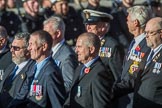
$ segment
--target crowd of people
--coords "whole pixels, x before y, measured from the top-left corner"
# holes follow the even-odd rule
[[[25,0],[21,1],[17,0],[0,0],[0,108],[162,108],[162,24],[162,5],[160,0],[147,0],[142,4],[135,5],[133,0],[114,0],[112,7],[102,7],[99,0],[87,0],[88,4],[85,8],[80,2],[81,9],[80,10],[70,6],[68,0]],[[17,12],[8,10],[12,8],[16,8]],[[24,11],[24,13],[20,10],[21,4]]]

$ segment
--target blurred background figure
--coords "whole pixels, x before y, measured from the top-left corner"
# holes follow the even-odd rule
[[[115,79],[116,80],[120,77],[121,73],[123,59],[124,55],[123,54],[123,50],[120,46],[118,42],[114,39],[113,40],[113,36],[109,34],[109,29],[111,25],[110,26],[110,21],[114,19],[113,18],[112,15],[103,12],[91,10],[90,9],[86,9],[82,12],[84,12],[85,16],[86,19],[84,23],[85,23],[85,27],[87,31],[95,34],[99,37],[101,41],[101,45],[99,53],[99,57],[100,56],[102,61],[106,66],[107,68],[111,67],[110,68]]]
[[[158,17],[162,17],[162,5],[160,1],[161,0],[147,0],[143,3],[146,7],[147,6],[151,9],[152,9],[154,16]]]
[[[10,39],[12,39],[14,35],[18,32],[19,28],[20,21],[18,16],[12,11],[8,11],[6,10],[7,0],[0,0],[0,25],[4,26],[6,29]]]
[[[52,5],[51,0],[41,0],[40,3],[41,9],[40,7],[40,12],[45,18],[46,19],[50,17],[53,13],[51,9],[52,7]]]
[[[45,19],[43,15],[41,15],[39,8],[40,8],[39,1],[40,0],[25,0],[23,3],[23,7],[25,11],[25,14],[21,16],[20,15],[21,21],[20,31],[27,32],[31,33],[37,30],[39,30],[43,28],[43,22]]]
[[[111,13],[114,18],[110,23],[111,23],[110,32],[113,36],[114,34],[114,37],[120,44],[124,49],[126,55],[127,51],[127,47],[128,48],[130,43],[133,38],[133,34],[130,33],[128,29],[127,22],[126,24],[127,20],[127,18],[126,20],[128,14],[127,11],[127,9],[133,6],[134,2],[134,0],[116,0],[112,3],[115,5],[113,5]]]
[[[48,19],[44,21],[44,30],[48,32],[51,36],[53,40],[52,51],[52,56],[55,61],[56,62],[58,67],[60,68],[64,82],[64,87],[65,85],[66,92],[69,92],[71,87],[72,81],[74,75],[74,71],[78,64],[77,58],[75,53],[72,48],[68,45],[67,44],[65,41],[64,35],[65,31],[65,25],[62,19],[62,18],[54,16],[53,16]]]
[[[3,77],[5,69],[9,66],[9,64],[13,63],[12,62],[12,60],[11,57],[12,59],[11,53],[9,49],[8,40],[8,35],[6,29],[2,26],[0,26],[0,83],[2,79],[3,81]]]
[[[67,0],[51,0],[52,4],[52,11],[54,12],[53,15],[57,15],[63,18],[63,20],[66,26],[65,29],[65,39],[69,45],[74,46],[75,46],[76,38],[82,33],[83,33],[84,30],[85,32],[83,21],[81,16],[77,14],[76,10],[71,6],[70,7]]]
[[[111,7],[102,6],[100,2],[102,1],[100,0],[87,0],[88,3],[86,7],[82,5],[81,0],[79,0],[79,4],[81,8],[81,12],[82,11],[85,9],[97,10],[103,12],[110,13],[111,11]]]
[[[16,7],[16,0],[7,0],[7,8],[11,9]]]

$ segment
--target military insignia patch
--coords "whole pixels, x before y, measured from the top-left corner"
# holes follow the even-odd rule
[[[139,67],[139,62],[135,61],[134,61],[132,65],[131,65],[129,69],[129,73],[132,75]]]

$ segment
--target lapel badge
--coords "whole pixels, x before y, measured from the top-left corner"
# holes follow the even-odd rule
[[[0,70],[0,80],[3,80],[4,70]]]
[[[134,61],[132,65],[131,65],[129,69],[129,73],[132,74],[137,70],[139,66],[139,62],[135,61]]]
[[[139,45],[134,49],[139,52],[141,49]]]
[[[22,73],[21,75],[21,79],[23,80],[24,79],[24,75]]]
[[[84,69],[84,73],[87,74],[90,72],[90,67],[88,67]]]
[[[78,98],[81,97],[81,86],[78,86],[77,89],[77,95],[76,95]]]
[[[101,42],[101,46],[103,46],[105,42],[105,39],[102,39]]]
[[[154,62],[156,62],[159,57],[160,57],[160,53],[156,55],[153,59]]]

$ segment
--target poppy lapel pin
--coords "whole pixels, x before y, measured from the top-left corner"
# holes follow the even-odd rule
[[[139,45],[135,48],[136,51],[140,51],[141,49]]]
[[[90,67],[86,67],[88,68],[85,68],[84,73],[87,74],[90,72]]]

